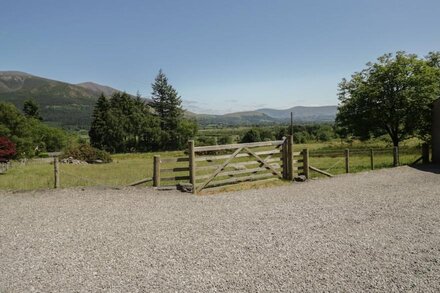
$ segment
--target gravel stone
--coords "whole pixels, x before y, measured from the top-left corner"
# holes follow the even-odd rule
[[[407,167],[398,168],[340,176],[329,179],[315,180],[274,188],[236,192],[205,196],[196,196],[176,191],[158,191],[148,188],[125,188],[118,190],[101,188],[67,189],[16,193],[0,191],[0,292],[255,292],[330,291],[357,292],[362,291],[385,292],[409,291],[418,292],[440,292],[440,176],[438,170],[420,170]]]

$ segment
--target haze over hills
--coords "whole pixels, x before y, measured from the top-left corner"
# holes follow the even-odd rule
[[[257,124],[280,123],[285,123],[290,121],[290,113],[293,112],[293,118],[296,123],[334,122],[337,110],[337,106],[313,106],[308,107],[304,106],[297,106],[288,109],[280,110],[267,108],[254,110],[255,111],[238,112],[220,115],[193,114],[201,125],[217,124],[230,125],[248,125]]]
[[[90,82],[75,84],[39,77],[27,73],[15,71],[0,71],[0,102],[12,102],[17,108],[22,109],[24,101],[29,98],[33,98],[40,106],[40,111],[45,122],[71,129],[89,129],[92,118],[92,113],[97,99],[102,93],[107,96],[119,91],[111,87]],[[290,119],[290,112],[293,112],[294,121],[303,123],[320,122],[331,122],[335,120],[337,106],[308,107],[298,106],[289,109],[281,110],[267,108],[251,111],[231,113],[222,115],[196,114],[189,111],[185,112],[187,117],[195,118],[201,126],[213,124],[232,125],[248,125],[278,123],[287,123]]]

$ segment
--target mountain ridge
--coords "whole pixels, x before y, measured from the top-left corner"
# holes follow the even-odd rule
[[[120,91],[109,86],[99,84],[89,81],[76,84],[36,76],[25,72],[15,71],[0,71],[0,101],[13,103],[17,108],[22,109],[25,99],[34,98],[40,106],[40,111],[45,122],[71,129],[89,129],[91,122],[93,109],[98,98],[103,93],[106,97]],[[245,125],[283,123],[290,121],[290,112],[294,113],[294,121],[303,123],[324,122],[331,122],[335,120],[337,106],[319,106],[313,107],[297,106],[286,109],[263,108],[252,111],[245,111],[229,113],[221,115],[200,114],[184,111],[187,117],[196,119],[200,125],[218,124],[223,125]],[[150,99],[145,99],[150,103]]]

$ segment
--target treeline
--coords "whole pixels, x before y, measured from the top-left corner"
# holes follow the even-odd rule
[[[164,73],[160,71],[152,85],[152,98],[153,102],[149,104],[139,96],[134,98],[125,93],[116,93],[110,97],[100,96],[93,112],[93,118],[89,135],[92,146],[114,153],[155,151],[162,150],[177,150],[185,148],[189,139],[195,136],[197,132],[197,125],[194,121],[184,118],[184,113],[181,104],[181,99],[177,92],[169,83]]]
[[[203,145],[224,144],[241,142],[243,143],[264,141],[279,140],[292,133],[291,126],[275,125],[273,126],[255,126],[251,128],[233,128],[209,130],[204,130],[200,131],[197,140],[197,145]],[[334,125],[330,123],[324,123],[320,124],[293,125],[293,137],[295,143],[300,143],[323,142],[338,138]]]

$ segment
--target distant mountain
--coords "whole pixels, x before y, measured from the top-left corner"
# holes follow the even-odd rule
[[[280,119],[289,119],[292,112],[294,120],[299,121],[311,122],[318,121],[334,121],[336,114],[337,110],[337,106],[319,106],[313,107],[301,106],[298,106],[283,110],[279,110],[267,108],[261,109],[256,110],[256,112],[263,113],[273,118]]]
[[[84,88],[94,92],[98,95],[99,95],[102,93],[106,96],[110,96],[116,92],[118,92],[120,91],[108,86],[104,86],[96,83],[90,82],[86,82],[77,84],[76,85]]]
[[[26,73],[14,71],[0,71],[0,101],[11,102],[22,110],[24,101],[29,98],[34,98],[40,106],[40,110],[44,120],[48,123],[72,129],[89,129],[91,122],[93,109],[97,99],[102,93],[108,97],[119,90],[91,82],[86,82],[78,84],[72,84],[40,77]],[[222,115],[196,114],[185,110],[186,117],[195,118],[201,126],[213,124],[219,125],[249,125],[264,124],[285,123],[289,121],[291,112],[293,112],[294,121],[303,123],[318,122],[331,122],[335,120],[337,106],[309,107],[298,106],[289,109],[279,110],[269,108],[252,111],[231,113]]]
[[[290,114],[292,111],[294,121],[302,123],[327,122],[333,122],[336,116],[337,106],[324,106],[312,107],[298,106],[289,109],[281,110],[272,109],[268,108],[264,109],[259,109],[254,111],[238,112],[221,115],[195,114],[196,113],[187,112],[187,116],[194,118],[203,126],[215,124],[230,125],[253,125],[258,124],[285,123],[290,121]]]
[[[108,87],[90,82],[82,83],[77,85],[35,76],[27,73],[14,71],[0,71],[0,101],[5,102],[10,102],[20,109],[22,109],[24,101],[29,98],[34,98],[40,106],[40,111],[43,118],[48,123],[74,129],[86,129],[90,127],[92,112],[97,99],[101,94],[110,95],[118,90]]]

